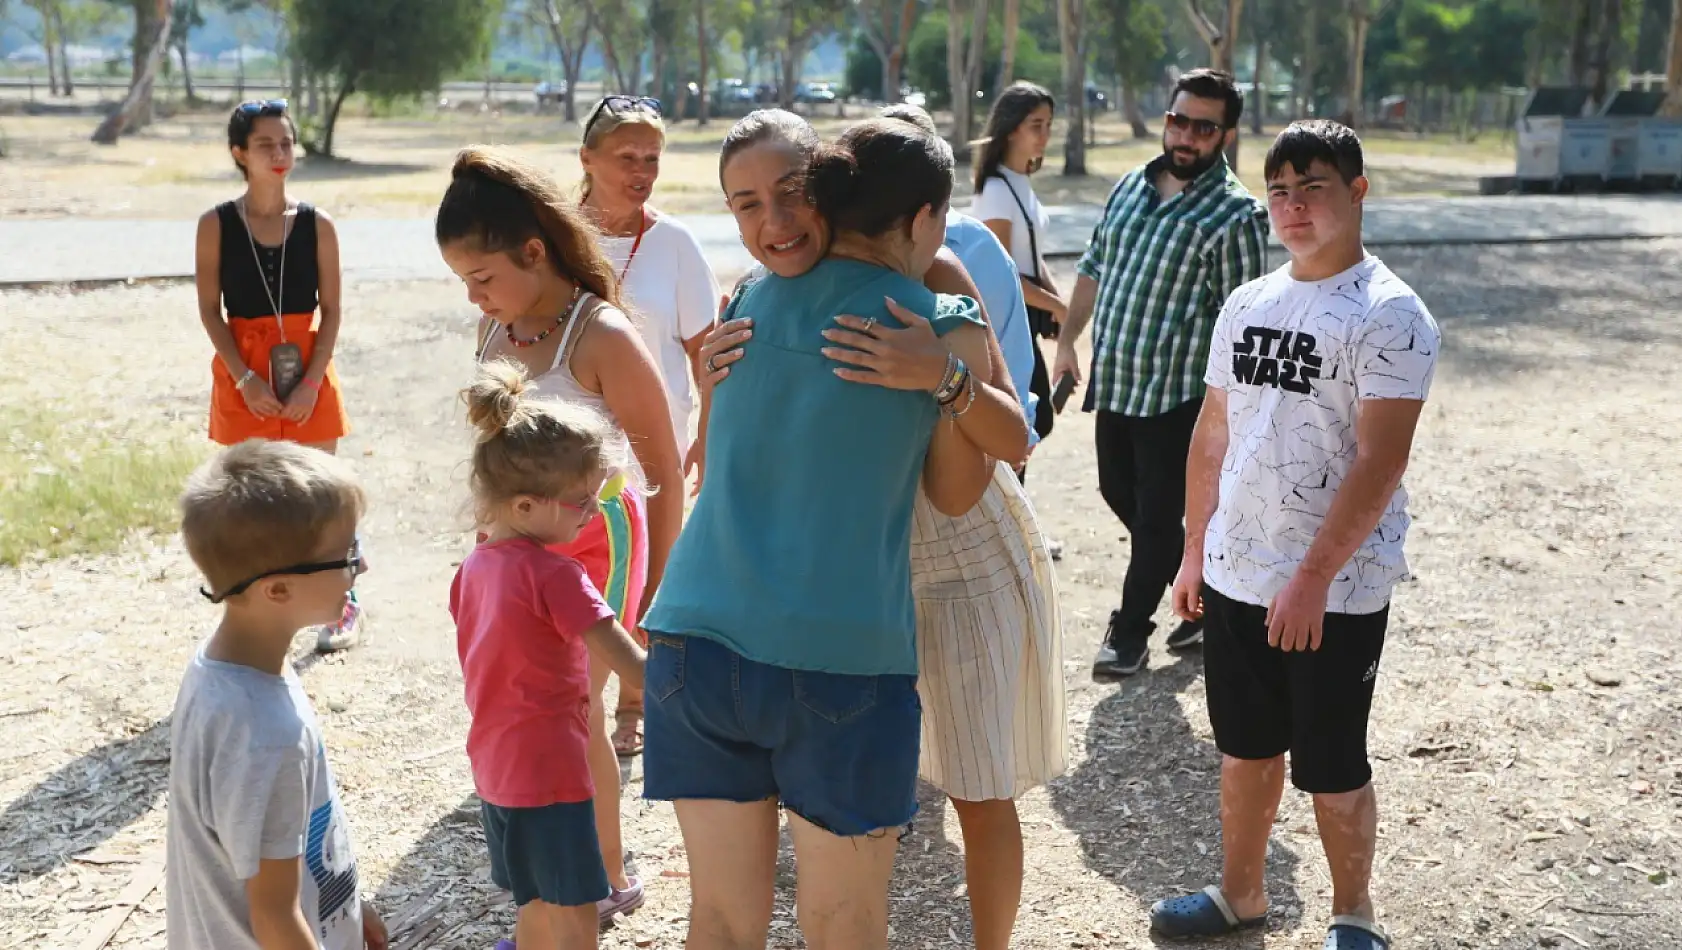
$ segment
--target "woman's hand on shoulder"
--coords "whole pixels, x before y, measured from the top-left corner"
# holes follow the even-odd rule
[[[888,328],[873,318],[842,315],[835,318],[840,327],[823,330],[824,337],[836,346],[825,347],[821,353],[843,365],[833,371],[844,380],[899,390],[933,392],[942,382],[951,352],[935,332],[929,320],[904,307],[891,298],[885,298],[888,311],[905,325],[903,329]]]
[[[745,356],[745,352],[741,347],[752,338],[752,318],[738,318],[717,324],[705,334],[698,357],[702,371],[699,382],[703,392],[708,393],[730,374],[729,366]]]

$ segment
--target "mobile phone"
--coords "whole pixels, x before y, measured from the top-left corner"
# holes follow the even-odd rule
[[[1075,376],[1071,373],[1065,372],[1058,380],[1052,395],[1052,404],[1054,411],[1060,413],[1076,385]]]

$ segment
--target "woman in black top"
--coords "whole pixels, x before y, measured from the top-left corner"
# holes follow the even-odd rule
[[[286,180],[295,162],[296,128],[283,100],[244,102],[234,109],[227,128],[230,153],[246,182],[244,194],[209,211],[200,218],[196,242],[196,280],[200,316],[215,351],[209,430],[211,439],[227,446],[253,437],[293,441],[332,453],[349,428],[332,362],[341,319],[338,237],[328,215],[287,195]],[[323,630],[319,645],[325,649],[339,649],[351,642],[359,609],[352,599],[342,626]]]

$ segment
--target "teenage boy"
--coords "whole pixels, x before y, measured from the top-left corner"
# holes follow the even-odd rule
[[[1222,763],[1221,812],[1224,861],[1221,885],[1153,906],[1152,929],[1169,936],[1213,935],[1263,923],[1269,910],[1263,875],[1269,833],[1282,795],[1287,752],[1293,784],[1311,795],[1334,886],[1331,926],[1325,946],[1337,950],[1389,950],[1368,891],[1378,822],[1365,736],[1393,586],[1408,573],[1402,545],[1409,522],[1401,480],[1435,368],[1439,329],[1418,296],[1361,244],[1362,204],[1368,190],[1359,138],[1343,125],[1316,119],[1283,130],[1265,158],[1271,226],[1291,255],[1289,264],[1233,293],[1217,321],[1205,381],[1208,387],[1189,452],[1186,501],[1187,545],[1173,590],[1173,606],[1182,619],[1204,621],[1207,705]]]

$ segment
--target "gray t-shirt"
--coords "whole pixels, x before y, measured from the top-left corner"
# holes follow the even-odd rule
[[[167,838],[167,937],[170,950],[259,950],[252,933],[245,887],[264,859],[304,858],[299,902],[322,950],[361,950],[364,944],[354,854],[317,722],[299,680],[288,665],[281,677],[204,657],[202,646],[187,669],[173,712]]]

